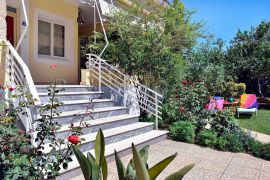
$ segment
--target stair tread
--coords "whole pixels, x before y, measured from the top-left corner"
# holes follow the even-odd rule
[[[80,104],[91,103],[91,101],[89,100],[72,100],[68,101],[61,101],[64,105],[75,104]],[[99,102],[105,102],[114,101],[111,99],[92,99],[93,104],[94,103]]]
[[[114,150],[117,150],[115,151],[120,152],[131,148],[131,144],[134,143],[134,145],[139,145],[143,143],[159,137],[163,135],[169,134],[168,133],[168,131],[154,130],[151,131],[146,133],[145,133],[120,141],[110,144],[105,146],[105,156],[109,156],[114,154]],[[60,173],[63,173],[68,171],[79,167],[79,164],[74,154],[72,157],[73,161],[69,163],[68,169],[66,170],[61,169]],[[94,156],[95,156],[94,149],[93,149],[87,152],[82,152],[86,155],[89,152]]]
[[[87,112],[86,114],[86,110],[79,110],[69,111],[63,112],[57,117],[53,117],[55,118],[64,117],[68,116],[79,115],[94,113],[104,112],[108,111],[121,110],[127,109],[126,107],[122,106],[113,106],[113,107],[97,108],[87,110]],[[37,119],[39,119],[42,117],[39,115],[38,114]]]
[[[84,92],[60,92],[56,94],[56,96],[63,95],[85,95],[90,94],[88,95],[93,94],[102,94],[102,92],[96,91],[90,92],[86,91]],[[44,92],[46,93],[38,93],[39,96],[48,96],[48,92]]]
[[[60,102],[64,104],[60,106],[66,105],[70,105],[83,104],[90,104],[91,102],[90,100],[72,100],[68,101],[62,101]],[[114,101],[111,99],[92,99],[93,104],[94,103],[110,102]],[[47,102],[43,102],[43,104],[41,105],[36,106],[38,107],[45,106]]]
[[[122,120],[134,118],[139,117],[139,115],[138,115],[124,114],[126,115],[121,115],[109,117],[95,119],[91,120],[83,121],[84,122],[88,124],[89,123],[90,125],[90,129],[91,127],[91,126],[95,125],[99,125],[108,123],[117,121]],[[70,124],[66,124],[68,125],[64,125],[56,132],[61,132],[70,130]],[[79,125],[81,123],[79,122],[75,122],[77,123],[73,123],[75,127]]]
[[[134,130],[142,128],[153,125],[155,123],[143,122],[138,122],[133,124],[125,125],[120,127],[110,128],[112,129],[103,130],[104,138],[110,137],[115,135],[120,134]],[[98,132],[93,132],[95,133],[91,133],[80,136],[80,138],[84,138],[86,140],[81,143],[82,144],[84,144],[93,141],[95,141],[96,136]],[[44,152],[47,153],[49,152],[51,148],[49,146],[50,143],[48,143],[44,145],[45,149]],[[67,138],[66,140],[65,138],[65,142],[68,142]],[[91,128],[91,127],[92,126],[88,127]]]
[[[88,88],[93,86],[85,85],[56,85],[56,87],[63,87],[70,88],[77,87]],[[35,85],[36,88],[46,88],[50,87],[50,85]]]

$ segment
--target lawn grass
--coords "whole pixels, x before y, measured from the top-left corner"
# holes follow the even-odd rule
[[[238,119],[238,121],[241,127],[244,128],[262,133],[270,135],[270,110],[263,109],[259,109],[258,111],[257,118],[254,113],[252,116],[248,115],[240,114],[240,116]]]

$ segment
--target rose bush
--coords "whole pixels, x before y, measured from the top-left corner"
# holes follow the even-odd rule
[[[37,119],[37,124],[36,129],[32,129],[28,132],[19,128],[20,121],[18,115],[20,114],[28,116],[27,111],[24,109],[34,105],[35,100],[32,95],[28,92],[26,86],[17,86],[16,89],[12,87],[0,87],[0,145],[0,179],[44,179],[45,176],[49,179],[55,179],[59,174],[59,170],[68,168],[68,163],[72,161],[71,154],[72,156],[72,151],[71,146],[74,144],[78,144],[83,140],[78,137],[83,133],[81,132],[82,126],[86,125],[81,119],[79,126],[70,126],[70,132],[72,135],[68,139],[68,143],[63,139],[57,138],[55,132],[61,127],[53,118],[58,116],[62,113],[57,109],[62,103],[55,98],[57,93],[64,90],[57,87],[57,81],[48,88],[48,94],[50,98],[49,102],[41,107],[39,112],[41,118]],[[49,144],[51,151],[48,153],[43,153],[45,142]],[[15,100],[19,106],[15,106],[11,100],[11,99]],[[65,148],[65,151],[58,151],[58,147]],[[33,139],[33,133],[37,134],[36,139]],[[32,145],[35,140],[36,146]],[[6,100],[6,94],[8,94],[8,98]]]
[[[185,120],[193,122],[196,126],[198,130],[202,128],[207,124],[209,115],[209,111],[204,108],[207,103],[208,103],[209,99],[209,94],[203,82],[195,82],[184,80],[179,84],[177,85],[173,94],[163,105],[163,119],[162,124],[170,125],[174,122],[181,120]]]

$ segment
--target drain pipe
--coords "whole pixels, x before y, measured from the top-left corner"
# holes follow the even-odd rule
[[[101,57],[107,48],[109,44],[109,42],[107,36],[106,31],[104,27],[103,21],[99,8],[97,0],[94,0],[95,6],[97,9],[98,14],[100,19],[100,21],[102,28],[103,33],[105,38],[106,44],[105,46],[99,55],[99,57]],[[92,1],[93,0],[89,0],[91,4]]]
[[[27,14],[25,6],[25,4],[24,0],[21,0],[22,4],[23,11],[25,22],[25,27],[22,33],[15,49],[17,51],[20,46],[22,42],[24,37],[25,37],[25,35],[27,32],[29,25]]]

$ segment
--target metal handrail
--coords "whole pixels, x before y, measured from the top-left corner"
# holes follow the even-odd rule
[[[109,63],[105,60],[94,54],[87,54],[89,62],[89,70],[92,77],[98,80],[98,86],[100,92],[103,86],[109,87],[113,91],[122,97],[124,97],[127,95],[131,98],[135,98],[138,102],[138,107],[155,116],[155,128],[158,129],[158,119],[161,119],[161,114],[162,114],[160,110],[162,103],[163,96],[155,91],[143,85],[136,81],[130,76],[125,74],[121,71]],[[128,98],[124,99],[123,104],[127,107],[128,102]]]
[[[36,115],[35,108],[36,106],[40,106],[41,102],[39,97],[31,75],[29,69],[18,53],[9,41],[3,41],[4,46],[6,50],[6,59],[5,66],[6,74],[8,75],[8,79],[11,84],[12,87],[21,86],[25,86],[28,92],[31,93],[34,100],[34,107],[25,107],[25,111],[27,112],[27,116],[20,114],[19,115],[21,120],[27,132],[32,132],[32,142],[34,146],[36,142],[34,142],[36,135],[34,131],[35,129],[35,125],[33,120],[35,115]],[[19,105],[17,104],[15,103],[15,105]]]

